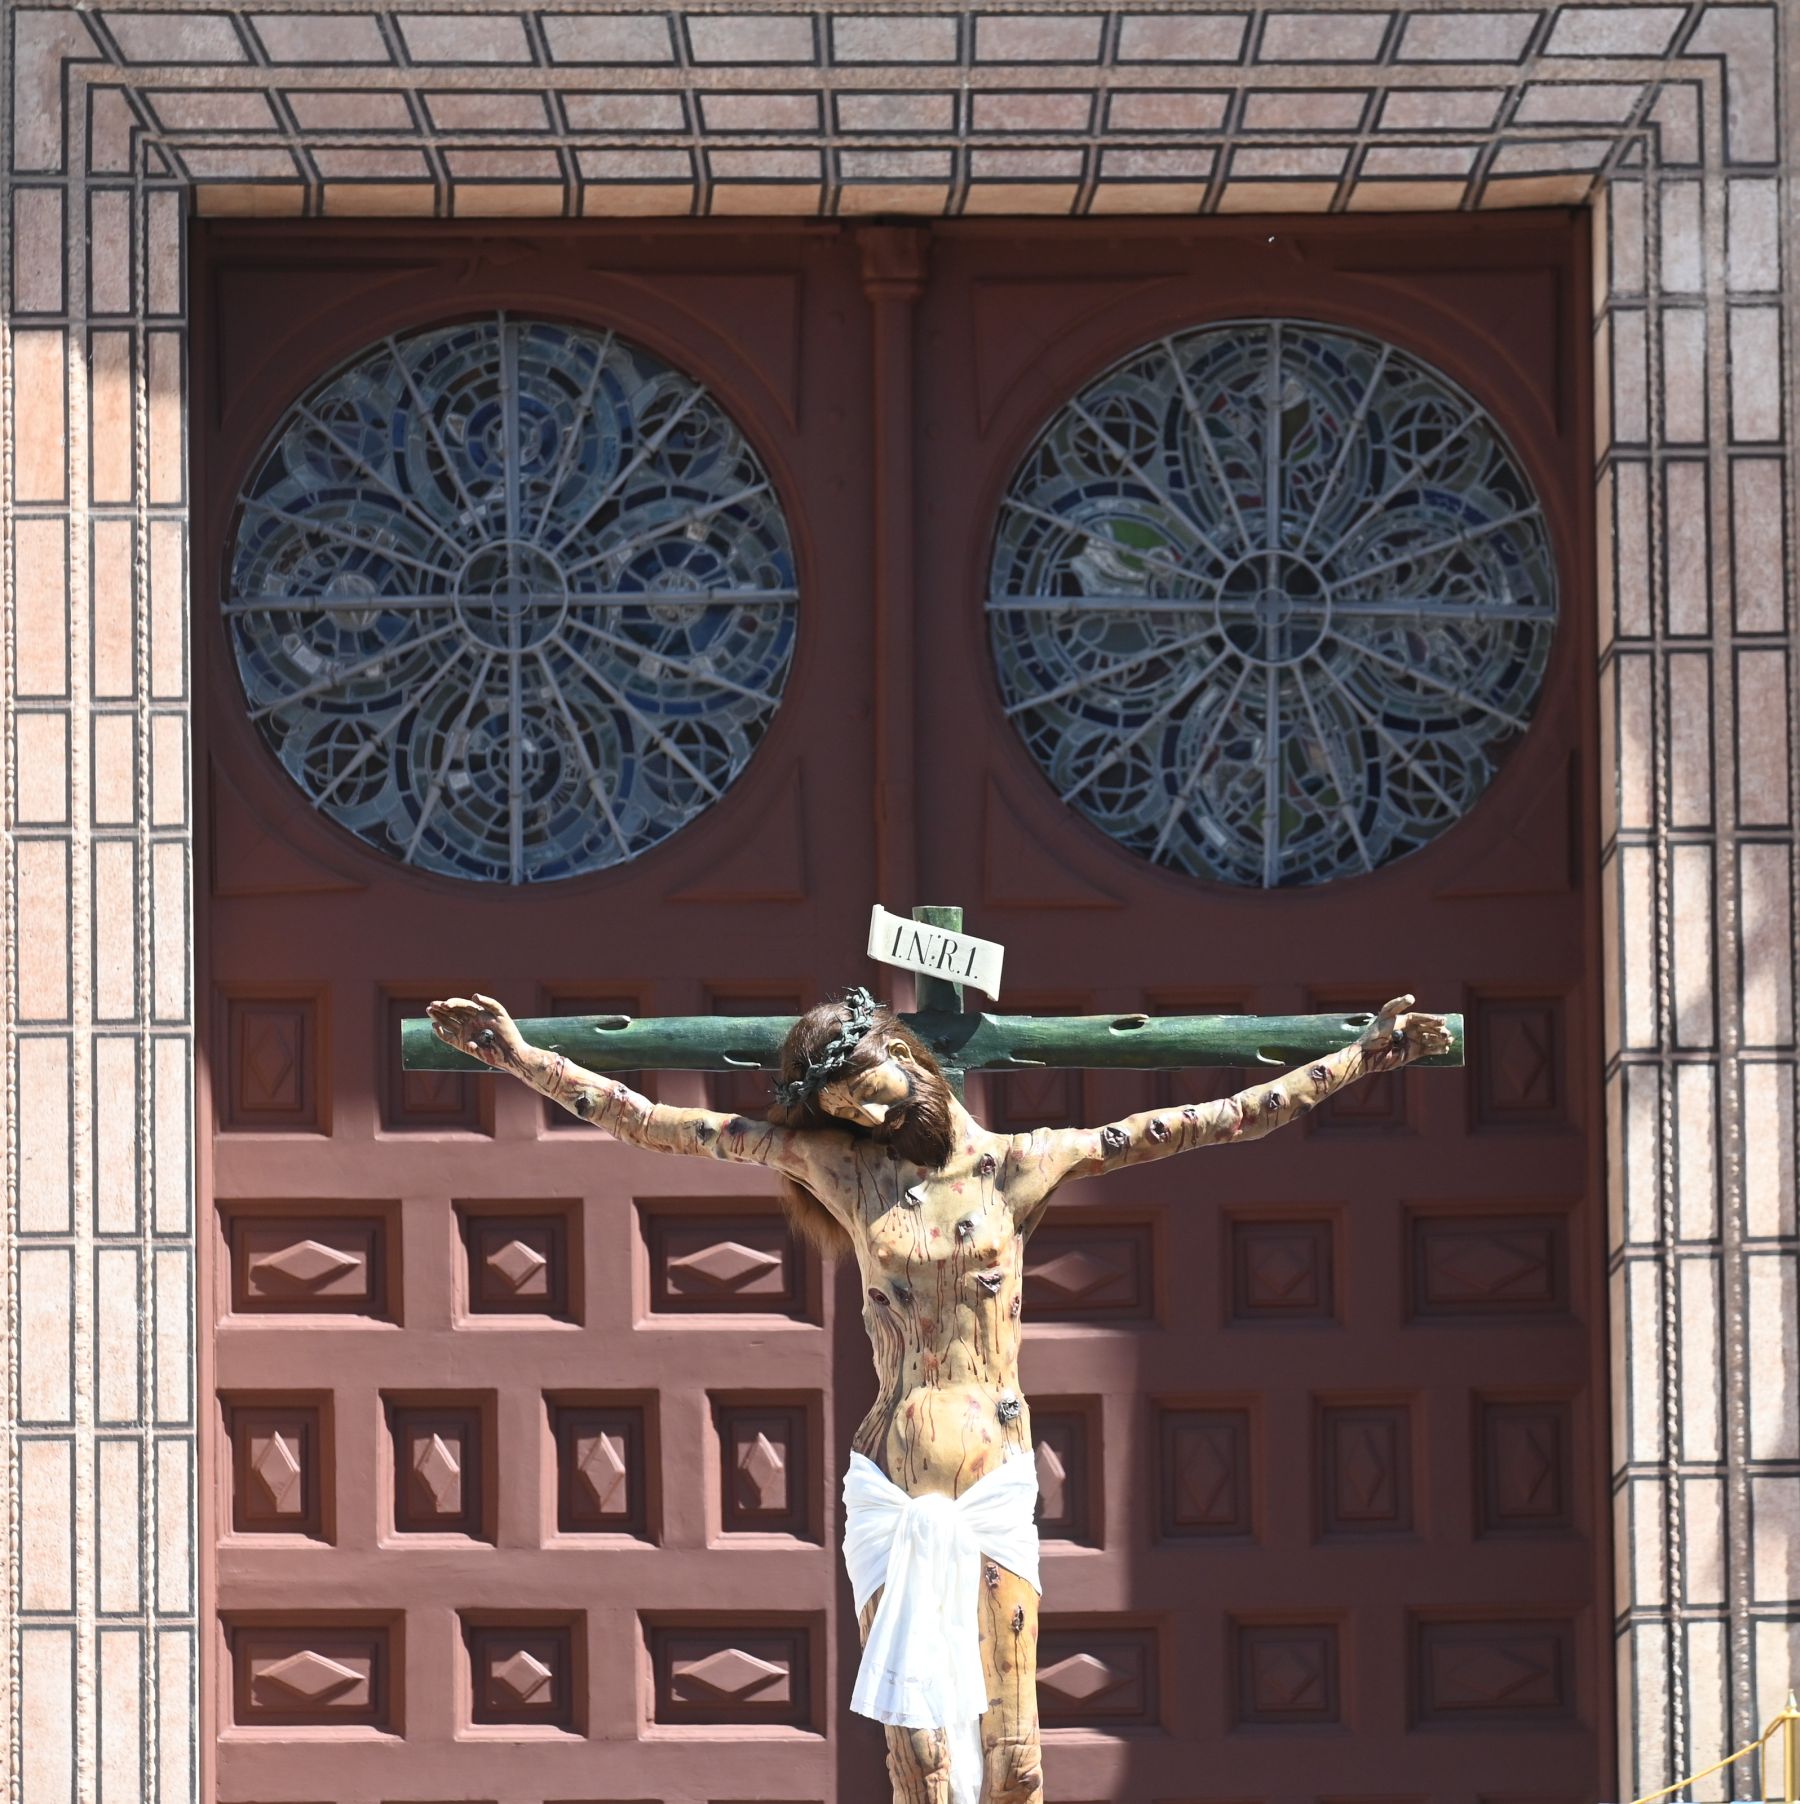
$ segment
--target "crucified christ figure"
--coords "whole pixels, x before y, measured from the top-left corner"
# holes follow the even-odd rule
[[[853,1439],[844,1544],[866,1646],[852,1707],[885,1722],[895,1804],[1037,1804],[1043,1795],[1035,1689],[1038,1587],[1029,1411],[1018,1385],[1024,1246],[1062,1183],[1193,1150],[1259,1138],[1302,1117],[1348,1083],[1451,1048],[1443,1018],[1415,1010],[1410,994],[1386,1003],[1356,1043],[1221,1100],[1146,1111],[1097,1128],[991,1133],[965,1111],[928,1050],[885,1004],[856,989],[801,1016],[782,1047],[775,1102],[765,1119],[654,1104],[621,1083],[526,1043],[505,1008],[485,995],[430,1004],[435,1034],[621,1139],[653,1150],[763,1164],[780,1174],[790,1221],[824,1249],[857,1258],[878,1396]]]

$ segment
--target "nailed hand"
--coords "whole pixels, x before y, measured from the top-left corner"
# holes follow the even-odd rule
[[[471,998],[453,998],[429,1003],[427,1010],[435,1033],[442,1041],[494,1068],[512,1064],[527,1047],[515,1023],[502,1004],[490,997],[477,993]]]
[[[1414,1009],[1415,998],[1409,993],[1387,1001],[1362,1033],[1360,1043],[1373,1049],[1401,1051],[1404,1062],[1450,1052],[1453,1044],[1449,1028],[1442,1016]]]

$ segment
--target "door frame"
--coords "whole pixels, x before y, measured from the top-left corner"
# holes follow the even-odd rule
[[[505,278],[511,253],[680,239],[701,266],[723,246],[858,237],[871,308],[889,303],[887,404],[877,383],[872,427],[879,443],[897,403],[914,410],[919,390],[893,391],[900,367],[911,381],[930,255],[938,245],[996,238],[1090,253],[1097,237],[1136,250],[1170,243],[1365,242],[1379,234],[1424,236],[1422,219],[1242,217],[1190,221],[932,221],[890,226],[795,220],[534,223],[197,221],[192,236],[190,642],[193,663],[196,881],[194,907],[197,1411],[216,1411],[211,1306],[216,1283],[212,1084],[218,1029],[210,951],[212,826],[203,780],[214,752],[239,753],[251,800],[336,864],[388,870],[387,861],[320,817],[278,770],[243,713],[223,635],[213,614],[229,510],[226,459],[215,425],[211,353],[217,320],[209,274],[222,253],[314,256],[334,242],[363,258],[413,244],[435,261],[461,253],[492,260],[495,287],[528,306]],[[1575,822],[1590,989],[1586,1043],[1566,1047],[1569,1083],[1580,1086],[1593,1211],[1583,1263],[1590,1272],[1590,1438],[1597,1747],[1609,1785],[1617,1764],[1613,1614],[1612,1421],[1605,1238],[1602,928],[1599,853],[1601,767],[1597,692],[1575,677],[1585,773]],[[1430,343],[1410,335],[1399,340],[1445,368],[1498,419],[1538,487],[1550,524],[1564,606],[1551,666],[1592,672],[1597,651],[1594,489],[1585,479],[1570,493],[1549,481],[1503,385],[1476,383]],[[718,389],[786,496],[799,497],[800,477],[759,423],[772,403],[765,385],[746,379],[724,342],[710,367],[656,324],[654,298],[640,282],[601,283],[578,310],[557,298],[552,310],[582,320],[628,321],[627,332]],[[215,1499],[204,1467],[197,1483],[200,1796],[212,1797],[219,1696]],[[992,471],[1009,471],[1053,405],[1154,333],[1119,323],[1111,355],[1072,354],[1031,371],[1007,409],[1016,416]],[[891,459],[871,471],[871,502],[889,552],[885,578],[909,621],[921,524],[912,472]],[[1558,305],[1579,326],[1566,337],[1574,434],[1593,460],[1593,348],[1587,287],[1576,279]],[[775,788],[786,748],[807,730],[796,707],[779,714],[732,794],[737,814],[752,814]],[[872,803],[893,871],[933,879],[912,796],[899,810],[879,782]],[[1083,822],[1068,827],[1085,868],[1128,868],[1152,885],[1191,886],[1196,880],[1146,866]],[[306,336],[317,349],[293,395],[367,343],[346,307]],[[697,869],[731,845],[741,829],[722,808],[680,833],[681,857]],[[1544,214],[1427,216],[1438,237],[1544,231]],[[916,632],[886,633],[883,648],[910,647],[906,668],[892,670],[888,728],[913,708],[919,669]],[[1516,749],[1479,806],[1515,808],[1528,777],[1527,742]],[[1170,330],[1244,315],[1178,303],[1172,292],[1156,314]],[[1572,237],[1575,271],[1588,270],[1588,213],[1570,209],[1551,216]],[[1316,317],[1389,337],[1380,315],[1345,304]],[[800,569],[815,562],[806,508],[787,509]],[[1017,743],[1013,783],[1027,795],[1044,780]],[[989,670],[981,620],[971,613],[964,652]],[[810,666],[808,635],[799,635],[788,685],[797,694]],[[970,583],[978,592],[989,552],[986,541],[964,548]],[[411,310],[418,322],[466,316],[420,302]],[[253,451],[279,414],[269,408],[255,431],[237,435]],[[570,880],[602,897],[618,872]],[[990,517],[1003,474],[980,497]],[[903,780],[917,788],[921,763],[913,757]],[[455,881],[414,873],[428,889]],[[509,886],[493,885],[495,905],[509,900]]]

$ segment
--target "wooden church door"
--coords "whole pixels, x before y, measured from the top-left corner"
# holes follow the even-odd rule
[[[766,1174],[647,1155],[557,1116],[517,1084],[402,1072],[397,1023],[431,996],[484,988],[520,1012],[788,1012],[843,979],[873,892],[865,710],[865,317],[854,263],[829,233],[588,236],[574,251],[520,237],[294,236],[231,230],[204,250],[196,606],[206,618],[210,1054],[205,1393],[208,1399],[211,1790],[250,1801],[834,1798],[837,1570],[829,1532],[840,1371],[860,1380],[867,1358],[815,1256],[790,1241]],[[662,1098],[760,1107],[756,1079],[654,1076]]]
[[[785,1012],[854,977],[869,902],[953,901],[1009,949],[1008,1010],[1362,1007],[1402,988],[1470,1015],[1474,1069],[1376,1084],[1275,1140],[1069,1190],[1032,1249],[1026,1374],[1042,1446],[1049,1797],[1074,1800],[1577,1797],[1604,1785],[1609,1713],[1595,998],[1584,377],[1573,224],[1536,218],[1395,229],[940,227],[901,255],[828,225],[589,231],[213,227],[198,248],[194,580],[209,828],[200,975],[213,1012],[202,1130],[208,1794],[235,1804],[847,1801],[878,1787],[879,1736],[843,1715],[856,1639],[836,1561],[836,1475],[869,1384],[853,1289],[789,1239],[764,1176],[646,1155],[558,1118],[516,1086],[400,1071],[395,1024],[430,995],[482,986],[521,1012]],[[1212,468],[1228,435],[1156,438],[1205,374],[1278,421],[1263,489],[1318,502],[1318,546],[1270,543],[1251,473]],[[977,1081],[971,1098],[996,1121],[1078,1119],[1216,1091],[1220,1074]],[[1380,473],[1334,460],[1352,423],[1383,435],[1390,477],[1460,432],[1500,457],[1423,473],[1411,539],[1378,554],[1356,536]],[[1179,673],[1198,650],[1262,795],[1217,788],[1218,743],[1167,747],[1158,726],[1204,713]],[[1388,556],[1452,622],[1511,605],[1502,633],[1363,619],[1369,573]],[[757,1079],[660,1076],[658,1096],[758,1107]],[[1463,691],[1430,718],[1369,698],[1424,675]],[[1393,788],[1359,815],[1340,758],[1353,741]],[[1135,797],[1174,758],[1179,806],[1145,832]],[[1449,568],[1424,524],[1457,507],[1469,553]],[[1335,379],[1347,400],[1314,445],[1303,412]]]
[[[1370,1010],[1401,991],[1468,1016],[1470,1070],[1375,1079],[1271,1138],[1073,1186],[1052,1209],[1029,1257],[1024,1382],[1045,1449],[1047,1561],[1039,1692],[1056,1795],[1068,1799],[1572,1799],[1611,1795],[1611,1659],[1592,684],[1585,253],[1576,221],[1518,218],[1388,221],[944,229],[921,311],[921,643],[932,648],[919,786],[933,800],[923,888],[960,899],[1008,949],[1009,1007],[1074,1012]],[[1010,1076],[983,1088],[1000,1121],[1098,1120],[1254,1081],[1212,1073]]]

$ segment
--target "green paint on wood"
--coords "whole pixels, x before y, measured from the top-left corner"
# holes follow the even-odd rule
[[[961,1014],[964,1007],[964,985],[947,979],[917,975],[915,979],[919,1013]],[[950,933],[961,933],[964,913],[960,906],[919,906],[911,911],[914,920]]]
[[[1284,1070],[1335,1051],[1358,1038],[1370,1015],[1323,1014],[1284,1016],[1032,1016],[923,1010],[902,1016],[948,1070],[1020,1070],[1038,1068],[1169,1069],[1209,1066]],[[558,1052],[595,1071],[773,1069],[793,1016],[631,1018],[615,1016],[530,1018],[517,1023],[528,1043]],[[404,1066],[420,1070],[485,1070],[480,1062],[438,1041],[427,1018],[411,1018],[402,1023]],[[1461,1066],[1464,1062],[1464,1022],[1460,1013],[1444,1016],[1453,1040],[1451,1052],[1417,1061],[1422,1066]]]
[[[969,1070],[1252,1068],[1284,1071],[1340,1049],[1358,1038],[1373,1015],[1223,1016],[1058,1016],[965,1014],[963,985],[945,979],[916,976],[919,1009],[900,1017],[929,1046],[959,1097]],[[794,1017],[670,1017],[641,1020],[615,1015],[521,1019],[516,1024],[526,1041],[597,1072],[660,1070],[774,1070]],[[427,1017],[402,1021],[402,1063],[409,1070],[487,1071],[488,1067],[438,1040]],[[1464,1017],[1455,1013],[1444,1017],[1453,1041],[1451,1052],[1416,1061],[1422,1066],[1464,1065]],[[923,906],[912,909],[914,920],[954,933],[963,930],[960,906]]]
[[[965,1005],[963,984],[951,980],[914,974],[919,1015],[936,1014],[961,1017]],[[960,906],[925,906],[915,906],[911,912],[914,920],[953,933],[961,933],[963,912]],[[948,1082],[958,1100],[965,1101],[964,1068],[940,1059]]]

